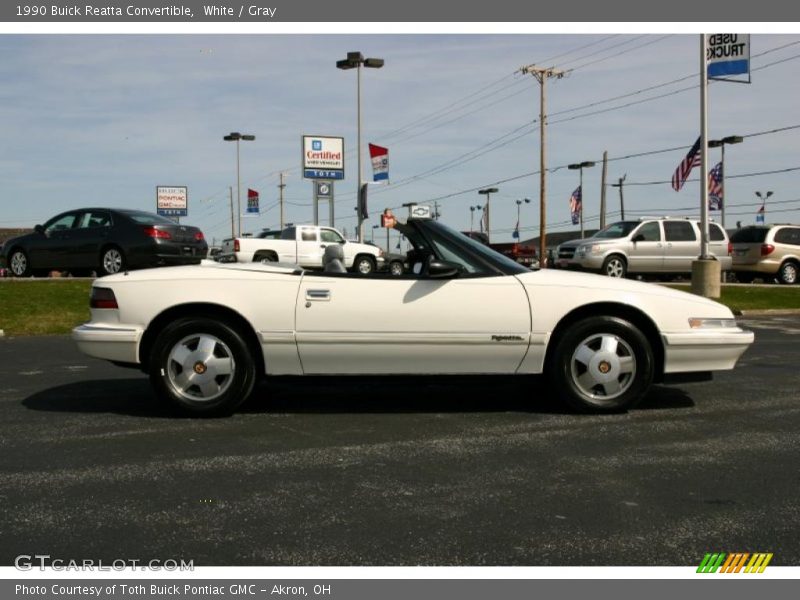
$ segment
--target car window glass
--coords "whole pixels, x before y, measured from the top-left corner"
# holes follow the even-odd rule
[[[657,242],[661,241],[661,232],[659,223],[655,221],[645,222],[635,233],[633,237],[642,236],[645,238],[641,241]]]
[[[764,243],[768,229],[764,227],[750,227],[745,227],[734,232],[731,237],[731,242],[736,243]]]
[[[335,231],[326,229],[322,229],[320,232],[320,237],[322,242],[329,243],[339,243],[345,240]]]
[[[78,227],[81,228],[94,228],[110,226],[110,217],[108,213],[103,211],[87,211],[80,216]]]
[[[635,227],[639,225],[639,221],[621,221],[610,225],[604,229],[594,234],[592,237],[604,239],[615,239],[627,236]]]
[[[122,211],[123,214],[139,224],[144,225],[156,225],[160,224],[165,225],[175,225],[175,221],[169,219],[160,215],[149,213],[142,211]]]
[[[49,234],[58,231],[67,230],[73,228],[76,222],[77,213],[69,213],[56,218],[45,226],[46,233]]]
[[[725,241],[725,235],[722,229],[719,225],[710,222],[709,227],[709,236],[711,241]]]
[[[800,245],[800,228],[785,227],[778,230],[774,236],[774,241],[778,243],[794,245]]]
[[[301,228],[301,241],[312,242],[317,241],[316,230],[309,228]]]
[[[690,222],[682,221],[664,221],[665,237],[667,242],[690,241],[696,241],[697,238],[693,227]]]
[[[281,235],[280,239],[285,240],[296,240],[296,228],[292,227],[284,229]]]

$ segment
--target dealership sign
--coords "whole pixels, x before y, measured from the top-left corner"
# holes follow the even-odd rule
[[[746,75],[749,79],[750,67],[750,34],[712,34],[707,36],[707,53],[706,57],[708,77],[712,79],[723,79],[735,75]]]
[[[302,165],[304,178],[336,180],[344,178],[344,138],[340,137],[312,136],[306,135],[302,137]]]
[[[157,196],[157,214],[168,217],[184,217],[188,215],[188,187],[184,186],[159,186],[156,188]]]

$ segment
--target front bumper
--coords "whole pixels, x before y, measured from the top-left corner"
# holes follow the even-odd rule
[[[736,328],[729,331],[712,330],[706,331],[696,331],[662,334],[665,352],[665,364],[664,373],[684,373],[702,371],[708,371],[729,370],[733,368],[740,357],[754,341],[754,332]]]
[[[97,325],[87,323],[72,329],[72,338],[84,354],[114,362],[131,363],[139,363],[138,350],[143,333],[143,329],[128,326],[124,327],[105,324]]]

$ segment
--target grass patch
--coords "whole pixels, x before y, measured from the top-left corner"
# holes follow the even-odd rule
[[[721,297],[718,301],[727,306],[733,311],[775,309],[800,309],[800,286],[783,286],[778,284],[767,286],[752,286],[746,285],[722,286]],[[689,291],[687,286],[670,286],[685,291]]]
[[[89,297],[92,282],[88,280],[71,281],[49,280],[20,280],[8,279],[0,283],[0,327],[7,336],[26,335],[52,335],[69,333],[73,327],[90,320]]]

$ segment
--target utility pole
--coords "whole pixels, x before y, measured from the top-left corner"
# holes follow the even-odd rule
[[[524,74],[530,74],[534,76],[540,85],[540,114],[539,118],[540,132],[540,229],[539,254],[540,266],[545,267],[546,263],[546,156],[545,152],[546,126],[546,83],[549,78],[560,78],[564,77],[564,71],[553,68],[545,68],[529,65],[519,69]]]
[[[619,188],[621,220],[625,220],[624,206],[623,187],[627,174],[622,176],[624,177],[619,178],[617,184],[612,184],[611,183],[612,187],[617,187]]]
[[[601,180],[600,214],[600,222],[599,227],[601,230],[605,228],[606,224],[606,187],[607,173],[608,153],[606,149],[603,154],[603,164]]]
[[[230,186],[229,189],[230,204],[231,220],[231,237],[235,239],[235,223],[234,218],[233,197],[232,186]]]
[[[287,186],[284,182],[284,174],[282,171],[279,175],[280,179],[280,182],[278,186],[279,190],[280,217],[280,230],[283,230],[284,226],[284,188]]]

